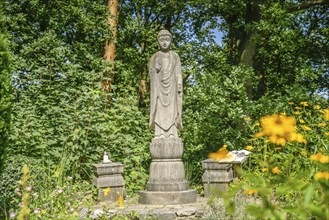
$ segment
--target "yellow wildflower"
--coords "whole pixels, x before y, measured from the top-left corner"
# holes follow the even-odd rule
[[[303,108],[296,106],[295,109],[297,110],[301,110]]]
[[[257,193],[257,190],[253,189],[246,189],[248,190],[244,190],[243,194],[248,195],[252,195]]]
[[[329,172],[317,172],[314,176],[315,179],[317,180],[322,179],[329,180]]]
[[[247,145],[245,149],[249,151],[252,151],[253,150],[253,146],[249,145],[248,146]]]
[[[283,136],[287,134],[288,133],[296,131],[294,126],[296,123],[296,121],[294,117],[286,116],[275,114],[273,115],[266,116],[262,118],[261,119],[261,125],[265,134],[265,135],[270,136],[274,135]]]
[[[277,165],[276,167],[272,168],[272,173],[275,174],[280,174],[282,172]]]
[[[301,128],[305,131],[310,131],[313,130],[309,127],[305,125],[302,125]]]
[[[329,163],[329,156],[322,155],[322,156],[319,161],[321,163]]]
[[[232,155],[228,155],[229,151],[225,148],[227,148],[227,145],[223,145],[223,147],[218,150],[218,151],[214,153],[211,153],[207,156],[211,159],[214,159],[219,161],[220,160],[225,158],[229,158],[233,156]]]
[[[315,161],[319,161],[322,155],[321,153],[318,153],[310,156],[310,160]]]
[[[110,192],[110,187],[106,187],[108,188],[103,189],[104,196],[107,196]]]
[[[275,144],[283,146],[286,144],[286,139],[275,135],[273,135],[269,137],[270,141]]]
[[[320,153],[316,153],[318,154],[311,155],[310,158],[312,161],[319,161],[321,163],[329,163],[329,156],[324,155]]]
[[[324,116],[325,120],[329,120],[329,109],[324,109]]]
[[[308,104],[307,102],[300,102],[301,105],[305,107],[309,105]]]
[[[294,113],[295,115],[299,115],[302,114],[298,111],[295,111]]]
[[[316,110],[318,110],[322,108],[318,105],[314,105],[313,108]]]
[[[262,170],[261,168],[262,172],[268,172],[268,168],[262,168]]]
[[[251,119],[251,118],[247,116],[248,117],[244,117],[245,122],[246,121],[250,121]]]
[[[293,105],[295,103],[293,102],[288,102],[289,105]]]
[[[321,127],[325,127],[326,125],[326,123],[324,122],[318,123],[318,126]]]
[[[325,136],[329,136],[329,132],[325,132]]]
[[[303,135],[295,132],[292,133],[291,132],[288,138],[288,141],[297,141],[298,143],[302,143],[306,144],[308,142],[304,139]]]
[[[304,123],[306,122],[302,119],[299,119],[299,122],[303,124]]]
[[[255,126],[260,126],[260,124],[261,123],[257,122],[256,121]]]
[[[301,153],[303,156],[307,156],[307,151],[303,150],[302,149]]]
[[[124,203],[123,197],[120,195],[118,199],[118,203],[119,207],[122,207]]]

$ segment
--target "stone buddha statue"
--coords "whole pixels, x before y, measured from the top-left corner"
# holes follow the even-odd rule
[[[157,38],[160,51],[156,52],[151,58],[149,66],[151,98],[150,119],[149,124],[150,128],[155,128],[155,138],[159,138],[178,137],[177,130],[182,128],[182,79],[181,64],[179,55],[171,50],[172,36],[170,32],[166,30],[161,30],[159,33]]]

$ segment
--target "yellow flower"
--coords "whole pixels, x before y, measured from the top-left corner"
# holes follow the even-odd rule
[[[25,164],[24,164],[22,169],[22,173],[25,175],[27,175],[29,172],[29,167]]]
[[[246,121],[250,121],[251,119],[251,118],[247,116],[248,117],[244,117],[245,122]]]
[[[318,154],[311,155],[310,158],[312,161],[319,161],[321,163],[329,163],[329,156],[324,155],[320,153],[316,153]]]
[[[322,155],[322,156],[319,161],[321,163],[329,163],[329,156]]]
[[[293,105],[295,103],[293,102],[288,102],[289,105]]]
[[[272,168],[272,173],[275,174],[280,174],[282,171],[278,168],[280,167],[275,166],[277,167]]]
[[[322,108],[318,105],[314,105],[313,108],[316,110],[318,110]]]
[[[104,196],[107,196],[110,192],[110,187],[106,187],[108,188],[103,189]]]
[[[225,148],[227,148],[227,145],[223,145],[223,147],[218,150],[218,151],[214,153],[211,153],[207,156],[211,159],[214,159],[219,161],[220,160],[225,158],[229,158],[233,156],[232,155],[228,155],[229,151]]]
[[[247,145],[245,149],[249,151],[252,151],[253,150],[253,146],[249,145],[248,146]]]
[[[295,115],[299,115],[302,114],[298,111],[295,111],[294,113]]]
[[[325,127],[326,125],[326,123],[324,122],[320,123],[317,125],[320,127]]]
[[[313,130],[309,127],[305,125],[302,125],[301,128],[305,131],[310,131]]]
[[[118,203],[119,207],[122,207],[124,205],[124,201],[122,196],[120,195],[118,199]]]
[[[329,132],[325,132],[325,136],[329,136]]]
[[[310,160],[315,161],[319,161],[322,155],[321,153],[318,153],[310,156]]]
[[[252,195],[257,193],[257,190],[253,189],[246,189],[248,190],[244,190],[243,194],[248,195]]]
[[[293,133],[291,133],[288,138],[288,141],[297,141],[298,143],[302,143],[306,144],[308,142],[304,139],[303,135],[295,132]]]
[[[324,116],[325,120],[329,120],[329,109],[324,109]]]
[[[307,151],[303,150],[302,149],[301,153],[303,156],[307,156]]]
[[[273,135],[269,137],[270,141],[275,144],[283,146],[286,144],[286,139],[275,135]]]
[[[317,172],[314,176],[315,179],[317,180],[322,179],[329,180],[329,172]]]
[[[257,122],[256,121],[255,126],[260,126],[260,124],[261,123]]]
[[[261,168],[262,172],[268,172],[268,168],[262,168],[262,170]]]
[[[306,122],[302,119],[299,119],[299,122],[303,124],[304,123]]]
[[[301,110],[303,108],[296,106],[298,107],[295,107],[296,110]]]
[[[296,121],[294,117],[287,116],[275,114],[273,115],[266,116],[262,118],[261,119],[261,125],[263,129],[264,134],[267,136],[277,135],[280,136],[284,136],[288,133],[293,132],[295,131],[295,127]]]
[[[307,102],[300,102],[301,105],[305,107],[309,105],[308,104]]]

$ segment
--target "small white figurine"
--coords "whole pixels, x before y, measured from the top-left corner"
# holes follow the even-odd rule
[[[108,156],[106,152],[104,152],[103,161],[103,163],[111,163],[111,161],[110,161]]]

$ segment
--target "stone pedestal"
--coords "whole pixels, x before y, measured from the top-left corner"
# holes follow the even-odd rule
[[[202,161],[202,167],[204,171],[204,173],[202,177],[202,181],[204,186],[204,191],[205,197],[208,197],[212,195],[216,195],[216,192],[220,191],[224,192],[228,190],[229,184],[229,183],[233,181],[233,173],[232,164],[228,163],[220,163],[217,161],[211,159],[207,159],[207,160]]]
[[[123,170],[123,164],[119,163],[115,163],[109,162],[111,163],[95,164],[93,165],[94,173],[93,181],[94,185],[98,188],[98,194],[101,202],[106,201],[118,201],[119,197],[124,195],[124,180],[122,176]],[[108,194],[104,193],[104,192],[107,188],[111,188]]]
[[[142,204],[157,204],[161,205],[170,204],[183,204],[196,202],[196,191],[194,190],[188,189],[188,183],[185,177],[185,172],[184,165],[182,161],[183,149],[183,144],[180,138],[154,138],[150,145],[150,149],[152,160],[150,167],[149,179],[147,185],[147,191],[140,191],[140,197],[139,202]]]

